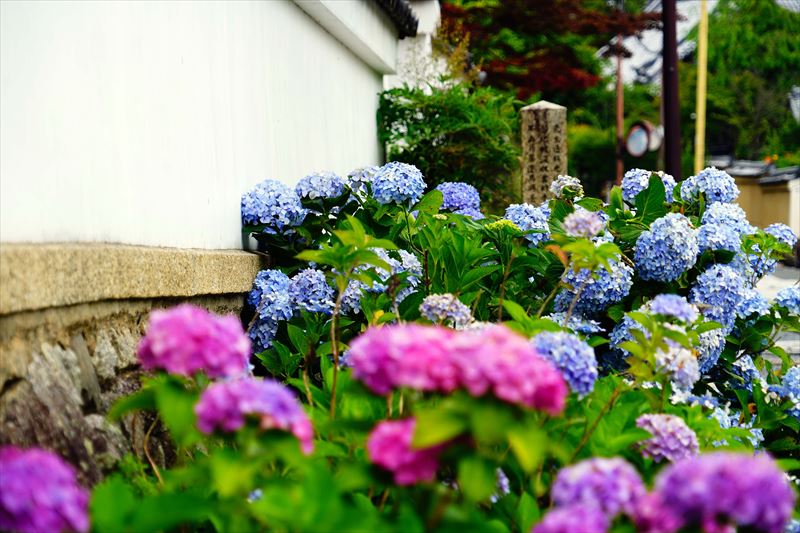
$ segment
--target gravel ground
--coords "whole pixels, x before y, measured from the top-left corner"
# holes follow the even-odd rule
[[[800,269],[779,264],[774,274],[765,277],[758,283],[757,288],[766,296],[768,300],[772,301],[777,293],[780,289],[800,283]],[[795,363],[800,365],[800,334],[794,333],[783,333],[778,338],[777,344],[783,348],[792,355]]]

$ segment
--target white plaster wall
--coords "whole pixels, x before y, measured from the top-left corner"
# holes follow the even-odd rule
[[[313,170],[331,170],[343,173],[355,167],[378,163],[382,154],[376,136],[375,114],[382,77],[293,3],[287,1],[233,2],[194,1],[34,2],[1,1],[0,6],[0,242],[98,241],[196,248],[236,248],[240,246],[239,202],[242,191],[268,176],[292,183]],[[385,20],[375,22],[376,32],[386,28]]]

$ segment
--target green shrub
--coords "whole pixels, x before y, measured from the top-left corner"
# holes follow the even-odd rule
[[[507,94],[491,88],[475,88],[457,84],[449,88],[430,91],[417,88],[396,88],[381,93],[378,113],[379,139],[386,145],[387,159],[413,164],[421,170],[432,188],[445,181],[461,181],[476,186],[487,208],[495,211],[518,199],[520,188],[518,183],[520,150],[518,108],[520,103]]]

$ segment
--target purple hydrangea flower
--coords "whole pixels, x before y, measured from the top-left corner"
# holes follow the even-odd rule
[[[454,211],[455,214],[471,217],[474,220],[482,220],[486,218],[484,214],[480,210],[473,208],[465,208]]]
[[[670,213],[652,223],[650,230],[642,232],[637,240],[635,247],[634,260],[639,276],[644,280],[651,280],[665,282],[673,281],[694,265],[699,253],[699,247],[696,233],[687,217],[677,213]]]
[[[739,206],[735,204],[725,203],[713,203],[708,205],[701,219],[702,225],[725,227],[733,231],[739,236],[755,233],[756,228],[750,224],[743,209]]]
[[[597,363],[593,349],[586,342],[571,334],[562,332],[542,332],[533,337],[531,343],[538,353],[551,362],[557,367],[572,390],[580,396],[585,396],[592,391],[598,375]]]
[[[257,275],[253,283],[253,288],[248,295],[247,302],[256,309],[260,318],[273,321],[288,320],[292,318],[294,310],[289,294],[290,280],[281,270],[262,270]]]
[[[244,426],[248,418],[256,419],[261,430],[279,430],[292,433],[299,440],[303,453],[310,454],[313,450],[313,428],[309,419],[293,392],[284,385],[274,380],[253,378],[214,383],[204,390],[195,408],[198,428],[204,433],[211,434],[217,431],[226,433],[235,432]]]
[[[552,499],[558,507],[576,504],[594,507],[601,510],[610,520],[621,512],[633,517],[639,500],[645,496],[646,491],[643,483],[636,469],[623,459],[618,457],[610,458],[595,457],[561,469],[558,474],[551,490]]]
[[[25,533],[58,532],[85,532],[89,530],[89,519],[88,512],[89,492],[78,484],[76,473],[73,467],[52,452],[35,448],[25,450],[10,446],[0,447],[0,530]]]
[[[580,237],[589,238],[593,237],[602,231],[605,226],[604,220],[597,213],[583,209],[576,210],[564,219],[562,226],[567,235],[578,238]]]
[[[656,463],[664,460],[672,462],[695,455],[699,454],[699,446],[697,437],[694,431],[688,427],[683,419],[674,415],[662,414],[644,414],[637,419],[636,425],[652,434],[651,438],[641,443],[641,450],[643,455],[653,459]]]
[[[738,272],[729,266],[716,264],[698,276],[690,293],[690,301],[700,306],[702,312],[707,319],[722,323],[730,332],[736,317],[736,310],[745,295],[745,281]]]
[[[243,195],[241,201],[241,208],[242,224],[247,225],[266,225],[265,232],[274,233],[281,232],[290,228],[298,226],[302,223],[306,215],[306,211],[303,207],[300,198],[292,188],[276,180],[265,180]]]
[[[474,210],[479,210],[480,206],[480,196],[476,188],[466,183],[460,182],[444,182],[435,188],[442,193],[443,197],[442,209],[450,211],[456,211],[469,209]]]
[[[631,169],[624,174],[621,186],[623,198],[628,204],[633,204],[637,195],[641,192],[648,188],[650,178],[653,172],[642,169]],[[676,184],[673,176],[662,172],[657,172],[658,176],[660,177],[665,188],[665,201],[672,204],[673,190]]]
[[[790,227],[781,223],[770,224],[767,228],[763,229],[767,234],[771,235],[781,242],[787,245],[791,248],[797,243],[798,238]]]
[[[138,356],[144,368],[151,369],[158,368],[177,375],[191,376],[198,372],[204,372],[211,378],[226,377],[240,375],[247,371],[251,347],[250,341],[245,333],[239,320],[233,316],[217,316],[201,308],[188,304],[183,304],[164,311],[158,310],[151,312],[148,328],[138,347]]]
[[[470,309],[452,294],[447,293],[445,294],[435,294],[427,296],[419,306],[419,310],[422,316],[434,323],[449,324],[455,327],[464,326],[473,320]]]
[[[741,237],[735,230],[729,227],[718,224],[704,224],[698,229],[697,238],[700,252],[709,251],[723,251],[738,252],[741,248]],[[712,204],[715,205],[727,206],[732,204]]]
[[[659,294],[648,303],[649,310],[653,313],[675,318],[685,322],[692,323],[697,319],[699,311],[695,305],[689,303],[685,297],[675,294]]]
[[[556,198],[562,198],[568,197],[581,198],[584,194],[584,190],[580,181],[578,178],[567,175],[560,175],[550,184],[550,193]]]
[[[319,198],[329,199],[338,197],[342,195],[344,191],[345,181],[342,177],[332,172],[315,172],[304,177],[296,184],[295,191],[299,197],[313,200]]]
[[[554,307],[557,312],[567,311],[576,295],[579,295],[573,311],[585,316],[592,316],[602,312],[611,305],[620,301],[628,294],[633,283],[633,270],[625,262],[612,260],[608,262],[611,268],[610,272],[602,267],[593,272],[585,268],[576,272],[571,267],[566,270],[561,280],[570,288],[562,290],[557,296],[554,303]]]
[[[298,308],[310,312],[320,312],[328,314],[333,311],[334,303],[334,289],[329,285],[324,272],[311,268],[307,268],[299,272],[290,279],[289,296],[294,305]]]
[[[781,289],[777,294],[775,300],[775,305],[785,308],[791,312],[796,314],[800,314],[800,286],[792,286]]]
[[[551,509],[545,514],[541,522],[532,528],[531,533],[605,533],[610,527],[609,518],[599,509],[591,505],[575,504]]]
[[[733,527],[748,527],[762,531],[779,533],[791,518],[796,497],[785,475],[768,454],[740,454],[725,452],[715,452],[685,459],[666,467],[657,477],[655,487],[665,507],[681,518],[686,526],[700,527],[707,532],[727,531]]]
[[[415,203],[421,198],[426,186],[423,176],[420,170],[413,165],[399,162],[389,162],[381,167],[372,178],[372,194],[378,203],[385,204],[395,203],[405,205]]]
[[[410,485],[420,482],[430,482],[434,480],[438,466],[438,459],[443,447],[442,445],[420,449],[412,448],[412,442],[416,420],[412,418],[401,420],[388,420],[378,423],[369,435],[366,446],[369,460],[373,463],[393,473],[394,481],[397,485]]]
[[[673,511],[665,506],[659,493],[650,493],[640,500],[636,510],[635,522],[637,532],[642,533],[673,533],[679,530],[683,523],[680,517],[676,515]]]
[[[536,233],[529,233],[525,235],[531,246],[536,246],[550,239],[549,224],[549,213],[540,207],[536,207],[526,203],[521,204],[513,204],[508,207],[505,212],[504,218],[512,222],[524,232],[536,230]]]
[[[704,195],[707,203],[712,204],[717,202],[728,203],[734,202],[739,195],[739,191],[733,178],[724,171],[712,167],[708,167],[696,175],[688,178],[682,182],[680,191],[681,197],[685,202],[695,201],[700,194]]]

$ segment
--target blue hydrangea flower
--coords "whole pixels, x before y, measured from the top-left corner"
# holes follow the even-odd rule
[[[367,185],[372,183],[374,177],[379,171],[381,167],[375,166],[369,166],[352,170],[347,176],[345,180],[347,186],[350,188],[353,193],[363,197],[367,192]]]
[[[642,232],[635,245],[634,261],[639,275],[643,280],[651,280],[665,282],[673,281],[695,264],[699,251],[696,231],[692,227],[687,217],[677,213],[671,213],[653,222],[649,231]]]
[[[753,315],[762,316],[768,313],[769,309],[769,303],[765,297],[756,289],[747,287],[749,288],[745,288],[743,297],[736,310],[737,317],[742,318],[747,318]]]
[[[510,484],[510,480],[502,469],[498,468],[496,470],[496,490],[490,497],[490,502],[495,503],[498,501],[504,496],[510,493],[511,489]]]
[[[761,374],[755,365],[752,359],[749,355],[744,355],[732,363],[731,368],[732,373],[740,379],[732,379],[730,382],[733,389],[746,389],[752,392],[753,384],[763,382]]]
[[[319,198],[336,198],[342,195],[344,191],[345,182],[343,178],[332,172],[318,172],[303,177],[297,184],[295,188],[296,193],[302,198],[307,198],[313,200]]]
[[[399,162],[390,162],[382,166],[372,178],[372,193],[377,202],[381,204],[387,204],[394,203],[407,205],[417,202],[421,197],[425,189],[426,185],[421,171],[413,165]]]
[[[576,272],[570,267],[564,273],[562,280],[569,288],[562,290],[556,297],[554,304],[555,311],[559,312],[568,310],[573,299],[580,292],[574,311],[585,316],[593,316],[603,311],[609,306],[622,300],[629,292],[633,282],[633,269],[623,262],[611,260],[609,264],[611,271],[601,268],[594,272],[585,268]]]
[[[266,180],[256,185],[242,196],[241,203],[242,224],[247,225],[267,225],[265,232],[274,233],[298,226],[302,223],[306,215],[306,211],[303,207],[300,198],[292,188],[276,180]]]
[[[767,233],[771,235],[781,242],[793,248],[797,242],[798,238],[790,227],[781,223],[776,223],[770,225],[763,230]]]
[[[331,313],[334,306],[334,290],[328,283],[325,275],[322,271],[312,268],[308,268],[300,271],[292,277],[289,289],[289,295],[297,308],[310,312],[314,312]]]
[[[701,372],[699,366],[698,360],[691,351],[679,345],[667,342],[669,346],[667,350],[658,350],[655,355],[656,371],[666,374],[669,378],[674,388],[687,391],[691,390],[696,382],[700,379]]]
[[[729,227],[718,224],[704,224],[698,229],[697,238],[700,252],[709,251],[725,251],[738,252],[741,248],[741,237],[736,231]],[[715,205],[733,205],[731,204],[712,204]]]
[[[647,188],[649,184],[649,180],[653,172],[642,169],[631,169],[625,173],[621,184],[623,199],[630,204],[634,204],[636,196]],[[656,173],[661,179],[665,189],[665,199],[667,203],[672,203],[673,195],[673,190],[676,184],[673,176],[661,172]]]
[[[742,415],[739,411],[731,410],[727,405],[723,407],[717,407],[709,414],[709,418],[717,421],[722,429],[738,428],[750,430],[750,436],[746,438],[754,448],[758,448],[764,439],[762,429],[752,427],[755,421],[755,417],[751,417],[749,422],[745,423]],[[715,447],[726,446],[729,444],[725,440],[711,442]]]
[[[360,281],[353,279],[351,279],[342,297],[341,306],[342,313],[346,315],[353,314],[353,315],[361,313],[361,299],[364,291],[368,289],[367,285]]]
[[[479,210],[480,206],[480,196],[476,188],[466,183],[460,182],[444,182],[435,188],[442,193],[443,197],[442,209],[450,211],[467,210],[465,209]]]
[[[687,202],[696,200],[702,193],[709,205],[717,202],[730,203],[734,202],[739,195],[739,191],[734,179],[727,173],[714,167],[708,167],[696,175],[688,178],[681,183],[681,188],[680,193],[683,200]]]
[[[737,271],[727,265],[717,265],[713,266],[698,276],[690,293],[690,301],[698,305],[706,318],[724,324],[728,333],[733,326],[736,316],[736,311],[745,294],[746,285],[744,280]]]
[[[562,198],[569,196],[576,198],[581,198],[584,194],[584,190],[580,181],[578,178],[567,175],[560,175],[551,183],[550,190],[551,194],[556,198]],[[569,194],[565,194],[566,190]]]
[[[254,345],[254,353],[260,353],[272,347],[272,343],[277,333],[279,325],[277,321],[269,319],[263,319],[259,318],[248,330],[248,334]]]
[[[703,374],[707,374],[716,364],[725,346],[725,329],[713,329],[705,332],[699,335],[699,344],[696,348],[700,371]]]
[[[583,335],[590,335],[604,332],[605,331],[599,322],[581,316],[574,313],[567,320],[565,311],[564,312],[552,313],[543,317],[569,329],[576,333]]]
[[[791,406],[787,413],[791,416],[800,420],[800,364],[790,368],[784,375],[780,385],[770,385],[769,392],[775,394],[783,399],[791,401]]]
[[[659,294],[648,303],[649,310],[653,313],[676,318],[685,322],[692,323],[697,319],[699,311],[695,305],[689,303],[685,297],[675,294]]]
[[[563,332],[542,332],[533,337],[531,344],[544,358],[552,362],[558,369],[569,385],[572,391],[582,397],[588,394],[592,391],[598,375],[597,363],[593,349],[585,342],[576,336]]]
[[[605,226],[605,222],[601,216],[595,212],[591,212],[585,209],[576,210],[565,218],[562,226],[566,234],[572,237],[581,238],[579,237],[589,238],[593,237],[602,231]]]
[[[281,270],[262,270],[257,275],[253,283],[253,288],[248,295],[247,302],[256,309],[260,318],[273,321],[288,320],[292,317],[294,310],[289,293],[290,280]]]
[[[504,218],[510,221],[519,227],[522,231],[538,230],[542,232],[525,234],[525,238],[529,241],[531,246],[536,246],[550,239],[549,224],[548,225],[549,213],[549,208],[546,210],[541,207],[536,207],[526,203],[521,204],[513,204],[508,207],[505,212]]]
[[[743,209],[739,206],[735,204],[719,203],[713,203],[708,206],[703,214],[701,221],[702,225],[716,225],[726,227],[740,235],[751,234],[755,232],[756,228],[750,224]]]
[[[384,283],[373,282],[372,287],[367,288],[370,292],[377,293],[384,292],[387,288],[386,283],[391,276],[403,273],[408,273],[405,282],[406,286],[397,293],[395,300],[398,303],[402,302],[407,296],[415,292],[422,276],[422,266],[416,255],[405,250],[398,250],[399,260],[389,255],[385,249],[375,248],[372,251],[391,266],[391,270],[387,271],[381,268],[374,269]]]
[[[467,216],[475,220],[481,220],[485,219],[485,216],[480,210],[472,208],[465,208],[454,211],[454,213],[460,215]]]
[[[474,320],[473,319],[470,308],[461,302],[457,297],[449,293],[444,294],[433,294],[426,297],[419,306],[419,310],[421,315],[434,323],[446,323],[456,327],[463,326]]]
[[[800,286],[792,286],[781,289],[777,294],[775,300],[775,304],[788,310],[793,313],[800,314]]]

